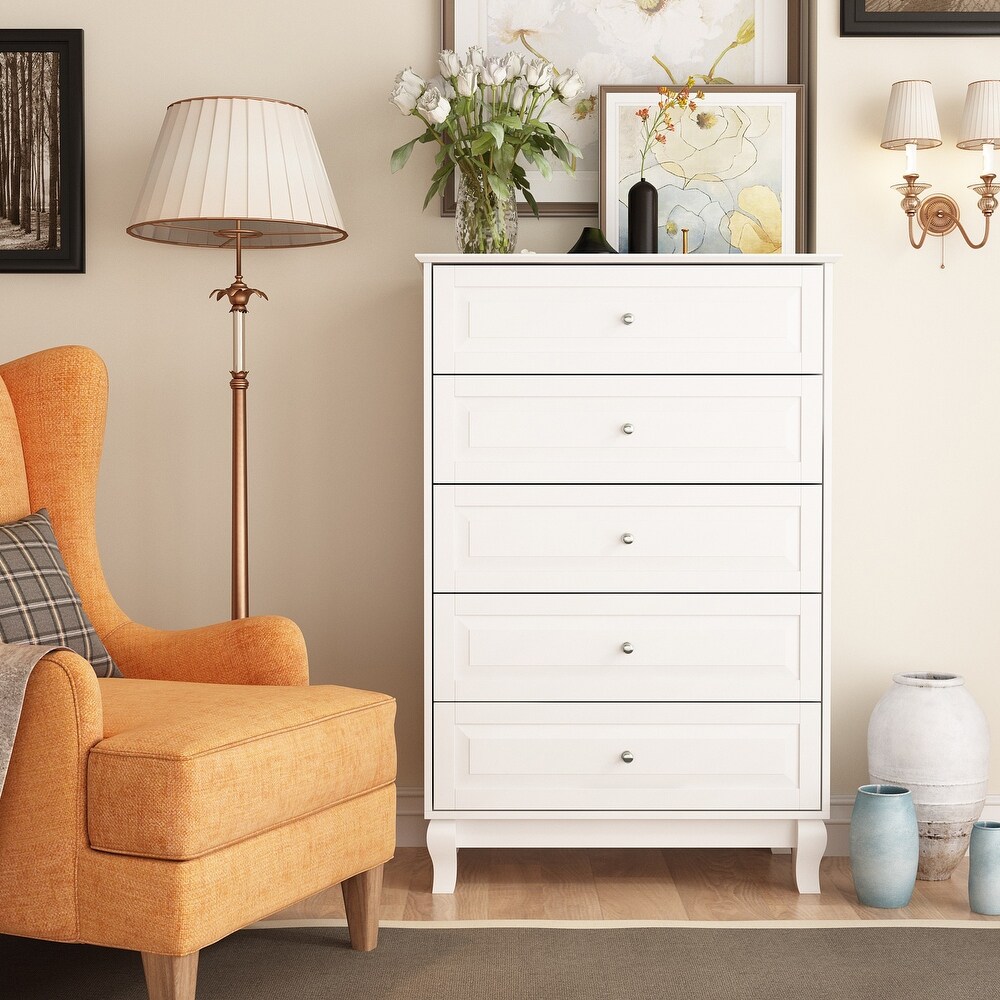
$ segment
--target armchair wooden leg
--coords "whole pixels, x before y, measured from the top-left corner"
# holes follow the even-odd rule
[[[341,884],[352,949],[360,951],[370,951],[376,947],[379,927],[379,916],[384,864],[346,880]]]
[[[148,991],[149,1000],[195,1000],[198,962],[198,952],[179,957],[143,952],[142,959]]]

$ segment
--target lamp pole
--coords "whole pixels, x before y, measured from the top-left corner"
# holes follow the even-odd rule
[[[244,283],[242,273],[242,258],[243,240],[260,237],[260,231],[244,229],[240,220],[234,229],[217,231],[216,236],[234,242],[236,251],[236,271],[233,283],[228,288],[215,290],[210,294],[220,301],[225,297],[230,302],[233,321],[233,365],[230,384],[232,392],[232,552],[231,617],[236,620],[249,616],[248,513],[247,434],[246,392],[249,385],[245,359],[245,319],[249,300],[255,294],[267,300],[267,296],[263,291],[249,287]]]

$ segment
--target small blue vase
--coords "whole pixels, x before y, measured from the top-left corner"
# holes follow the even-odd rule
[[[987,915],[1000,915],[1000,822],[980,821],[973,825],[970,841],[969,893],[970,908],[977,913]]]
[[[892,909],[904,907],[909,903],[914,889],[919,858],[919,838],[915,810],[910,791],[902,786],[883,785],[864,785],[859,788],[852,814],[850,830],[850,853],[854,885],[859,901],[866,906]]]

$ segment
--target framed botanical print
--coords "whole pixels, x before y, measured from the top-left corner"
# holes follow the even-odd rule
[[[897,36],[994,35],[1000,34],[1000,3],[995,0],[841,0],[841,35]]]
[[[799,82],[805,74],[803,41],[803,0],[612,0],[442,0],[443,47],[462,52],[474,43],[483,46],[489,56],[512,51],[551,62],[557,70],[576,69],[584,80],[584,92],[569,105],[550,105],[550,118],[583,153],[572,176],[557,171],[546,181],[536,169],[527,171],[532,193],[538,201],[540,214],[551,216],[594,216],[597,210],[599,180],[598,157],[598,93],[600,85],[636,84],[679,85],[694,75],[699,84],[782,84]],[[443,199],[442,214],[454,214],[454,193],[450,190]]]
[[[0,29],[0,272],[84,272],[84,248],[82,49],[82,29]]]
[[[685,238],[690,253],[749,254],[789,253],[804,249],[805,217],[804,179],[803,86],[774,87],[703,87],[704,97],[694,101],[694,106],[671,110],[669,126],[659,129],[659,142],[645,142],[649,119],[654,116],[662,93],[656,86],[600,87],[601,154],[600,221],[608,242],[621,252],[628,252],[627,213],[629,189],[643,177],[658,191],[657,241],[659,253],[683,253]]]

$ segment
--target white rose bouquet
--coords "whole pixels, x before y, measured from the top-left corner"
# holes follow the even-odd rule
[[[473,252],[512,252],[514,243],[504,231],[506,218],[513,214],[516,229],[515,195],[520,191],[537,217],[538,212],[522,160],[535,166],[545,179],[551,177],[550,153],[571,175],[581,151],[542,116],[553,101],[570,102],[582,92],[583,82],[574,70],[559,73],[544,59],[526,60],[513,51],[502,57],[486,57],[482,47],[472,46],[463,60],[448,49],[439,54],[440,81],[427,83],[407,67],[397,77],[389,99],[404,115],[417,117],[425,127],[422,134],[392,152],[390,163],[393,173],[404,167],[416,143],[438,142],[435,171],[423,207],[443,190],[457,168],[459,183],[459,240],[461,248]]]

